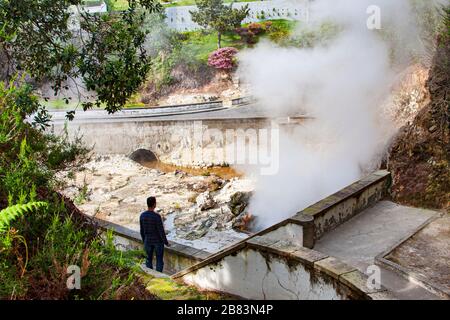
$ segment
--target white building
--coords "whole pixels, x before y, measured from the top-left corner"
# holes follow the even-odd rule
[[[103,1],[99,2],[99,4],[89,5],[91,4],[86,4],[82,6],[83,10],[88,13],[103,13],[107,12],[107,6],[105,2]]]
[[[311,0],[270,0],[266,1],[242,2],[232,3],[233,8],[240,8],[245,5],[249,5],[249,16],[242,22],[244,23],[257,22],[262,20],[277,19],[308,21],[309,19],[309,4]],[[197,6],[181,6],[179,7],[172,7],[166,8],[166,22],[168,26],[179,31],[188,31],[198,29],[201,27],[192,21],[190,11],[195,11]]]

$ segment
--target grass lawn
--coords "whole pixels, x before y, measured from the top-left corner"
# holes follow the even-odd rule
[[[212,31],[197,30],[195,31],[184,32],[187,38],[183,42],[183,51],[188,52],[193,55],[199,60],[206,63],[209,55],[213,51],[217,49],[217,33]],[[232,32],[222,35],[222,47],[234,47],[240,50],[250,46],[245,43],[243,43],[238,35]],[[270,20],[272,23],[272,28],[278,30],[281,34],[290,33],[298,22],[280,19],[279,19],[277,20]],[[268,34],[263,34],[257,38],[264,38],[268,37]]]
[[[102,4],[104,2],[101,0],[84,0],[83,3],[84,5],[89,6],[98,6]]]
[[[41,104],[47,107],[47,109],[52,110],[70,110],[74,109],[77,105],[77,101],[74,101],[70,100],[68,104],[62,99],[53,99],[48,101],[40,100]]]
[[[42,105],[46,106],[48,110],[73,110],[77,107],[78,101],[70,101],[67,105],[63,99],[55,99],[53,100],[46,101],[42,100],[40,101]],[[127,103],[124,107],[125,108],[139,108],[146,107],[144,106],[146,105],[139,101],[140,95],[139,97],[139,93],[136,93]],[[80,103],[77,110],[82,110],[82,107]],[[102,108],[98,108],[94,107],[93,109],[104,109]]]
[[[128,0],[107,0],[108,8],[109,10],[114,11],[123,11],[128,9]],[[190,6],[195,5],[195,0],[183,0],[163,1],[159,1],[166,7],[186,6]],[[260,1],[262,0],[235,0],[235,2],[247,2]],[[233,0],[224,0],[225,3],[229,3],[233,2]],[[89,0],[92,1],[98,1],[96,0]]]
[[[217,32],[201,31],[191,31],[184,33],[187,37],[187,39],[183,41],[183,51],[188,52],[202,62],[207,63],[208,57],[211,52],[217,49]],[[233,33],[227,33],[222,35],[222,39],[221,43],[222,47],[234,47],[238,49],[243,49],[246,45],[241,42],[240,38],[237,34]]]
[[[108,10],[113,11],[123,11],[128,9],[128,0],[107,0],[106,2],[108,6]]]
[[[189,286],[182,283],[177,282],[169,278],[156,278],[151,276],[147,274],[142,274],[141,278],[142,282],[146,285],[146,290],[158,298],[162,300],[229,300],[234,298],[229,295],[212,292],[202,291],[192,286]]]
[[[161,1],[162,4],[166,7],[186,6],[190,6],[195,5],[195,0],[176,0],[172,1]],[[260,1],[262,0],[234,0],[234,2],[249,2]],[[233,0],[224,0],[224,3],[229,3],[233,2]]]

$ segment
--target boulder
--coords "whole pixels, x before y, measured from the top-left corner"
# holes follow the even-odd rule
[[[249,192],[244,192],[238,191],[231,195],[229,204],[228,205],[233,215],[237,216],[241,214],[245,209],[247,207],[248,203],[251,193]]]
[[[232,225],[233,229],[243,230],[247,230],[251,229],[251,225],[254,220],[254,218],[250,213],[244,212],[237,216],[236,218],[233,222]]]
[[[204,191],[206,192],[201,193],[196,199],[197,206],[203,211],[204,210],[210,209],[214,207],[216,204],[209,191]]]

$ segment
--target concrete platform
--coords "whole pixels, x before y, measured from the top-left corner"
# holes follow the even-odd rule
[[[438,216],[438,212],[429,210],[402,206],[389,201],[381,201],[372,207],[365,210],[350,220],[324,235],[315,245],[314,250],[339,258],[363,272],[366,272],[368,266],[374,264],[376,256],[390,249],[406,237],[412,235],[417,229],[431,218]],[[382,270],[381,277],[382,284],[393,291],[399,299],[436,299],[436,297],[424,289],[404,279],[389,270]]]
[[[440,296],[444,299],[450,300],[450,215],[447,214],[432,221],[423,228],[387,254],[377,258],[377,264],[393,270],[405,277],[410,279],[413,278],[424,287]]]

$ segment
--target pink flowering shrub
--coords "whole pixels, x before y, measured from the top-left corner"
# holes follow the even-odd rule
[[[235,65],[235,55],[236,55],[238,51],[236,48],[232,47],[224,47],[212,52],[209,56],[208,61],[208,65],[216,68],[222,70],[228,70],[232,69]]]

